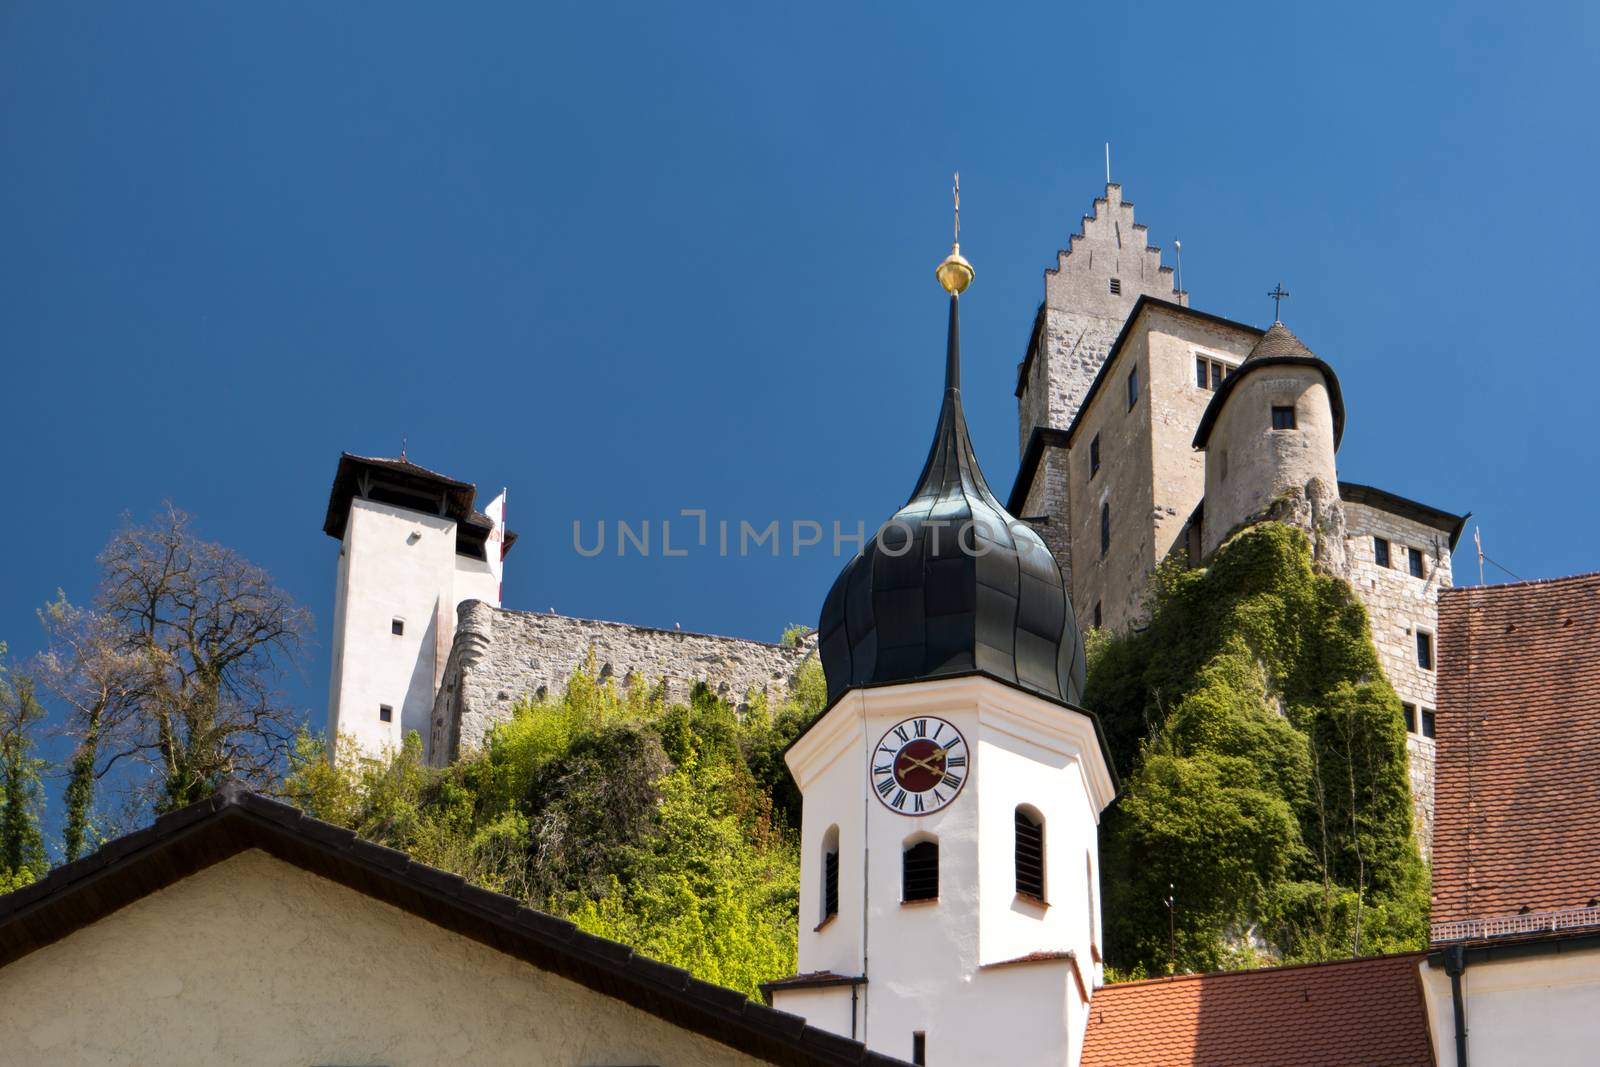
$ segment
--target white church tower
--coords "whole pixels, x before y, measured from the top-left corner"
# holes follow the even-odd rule
[[[339,460],[323,531],[341,542],[337,576],[327,734],[331,743],[352,739],[364,754],[399,748],[408,730],[429,739],[432,702],[453,641],[458,604],[473,598],[499,607],[503,559],[516,537],[503,524],[504,493],[487,507],[490,514],[474,511],[476,488],[401,459],[369,458],[344,453]]]
[[[959,297],[974,275],[957,247],[937,272],[951,295],[945,393],[934,442],[915,493],[838,577],[821,612],[819,647],[828,682],[829,708],[794,743],[785,757],[803,796],[799,974],[765,987],[775,1006],[888,1055],[931,1065],[1077,1065],[1092,999],[1102,978],[1096,825],[1116,789],[1097,723],[1079,707],[1085,668],[1081,638],[1058,567],[1038,535],[1006,512],[985,483],[970,442],[959,391]]]

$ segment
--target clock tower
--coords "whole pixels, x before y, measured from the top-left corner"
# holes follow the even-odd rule
[[[819,641],[830,705],[790,747],[786,760],[803,796],[799,974],[766,986],[774,1006],[883,1053],[925,1064],[1076,1065],[1091,1002],[1101,978],[1097,824],[1116,789],[1095,718],[1079,707],[1085,670],[1082,642],[1059,568],[1041,539],[997,502],[978,467],[964,418],[960,391],[959,298],[974,276],[957,245],[937,273],[950,298],[945,391],[932,447],[913,496],[841,572],[821,609]]]

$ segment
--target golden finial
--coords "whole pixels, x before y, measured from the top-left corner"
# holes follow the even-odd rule
[[[959,296],[973,282],[975,275],[974,267],[960,254],[959,237],[960,217],[959,171],[954,174],[953,196],[954,200],[954,237],[952,251],[939,265],[936,270],[936,275],[942,287],[954,296]]]

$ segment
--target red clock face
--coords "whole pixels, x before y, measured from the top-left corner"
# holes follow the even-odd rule
[[[906,719],[886,732],[872,755],[869,765],[869,779],[881,802],[894,811],[912,816],[930,814],[949,804],[960,790],[967,774],[968,752],[964,739],[949,721],[929,716]]]

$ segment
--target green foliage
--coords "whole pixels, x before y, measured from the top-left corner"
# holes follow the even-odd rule
[[[40,827],[43,798],[39,772],[46,762],[34,756],[35,734],[44,719],[44,710],[37,701],[31,676],[7,672],[0,667],[0,892],[7,892],[43,877],[49,868]]]
[[[797,935],[799,800],[782,759],[783,749],[821,709],[826,687],[814,662],[800,670],[789,698],[775,709],[756,699],[742,717],[702,687],[687,704],[667,705],[658,689],[596,682],[592,663],[572,676],[564,696],[543,704],[518,704],[509,720],[492,729],[481,751],[443,770],[425,767],[416,735],[384,759],[357,758],[354,744],[341,744],[339,761],[330,763],[321,740],[302,734],[286,789],[306,811],[536,907],[570,917],[586,930],[623,941],[662,961],[753,995],[760,981],[794,972]]]
[[[1404,732],[1398,699],[1382,675],[1364,610],[1344,580],[1315,572],[1305,534],[1284,524],[1262,523],[1235,535],[1202,571],[1163,566],[1154,579],[1150,625],[1138,634],[1093,637],[1085,703],[1101,713],[1125,790],[1105,819],[1102,839],[1108,959],[1124,972],[1213,969],[1279,960],[1313,960],[1421,947],[1426,935],[1427,874],[1413,839]]]

